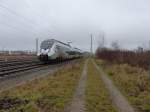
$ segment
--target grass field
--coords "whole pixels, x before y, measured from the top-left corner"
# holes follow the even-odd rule
[[[47,112],[62,112],[67,104],[72,100],[73,94],[75,90],[77,84],[83,68],[83,60],[82,62],[74,64],[67,66],[60,70],[56,73],[52,75],[39,79],[37,79],[33,81],[23,85],[13,88],[10,90],[5,91],[1,93],[0,94],[0,112],[42,112],[40,111]]]
[[[150,71],[147,71],[141,68],[136,67],[132,67],[126,64],[113,64],[109,63],[99,60],[97,60],[97,64],[102,67],[105,71],[110,76],[114,83],[128,99],[131,103],[137,110],[139,112],[150,112]]]
[[[109,96],[108,92],[105,87],[105,86],[100,77],[100,75],[98,71],[96,69],[90,59],[88,66],[88,75],[87,82],[86,97],[86,103],[87,111],[90,112],[117,112],[112,104],[112,103]]]

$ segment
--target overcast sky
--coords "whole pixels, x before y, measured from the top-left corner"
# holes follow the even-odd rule
[[[106,44],[109,45],[113,41],[118,41],[122,48],[136,48],[137,46],[141,46],[148,47],[148,43],[150,40],[150,0],[0,0],[0,50],[3,49],[22,50],[20,49],[29,50],[27,49],[35,50],[35,38],[39,38],[40,41],[50,38],[54,38],[64,42],[72,41],[74,46],[78,47],[84,50],[90,50],[90,35],[92,32],[94,39],[94,49],[96,49],[98,42],[102,36],[103,32],[104,32],[106,40]]]

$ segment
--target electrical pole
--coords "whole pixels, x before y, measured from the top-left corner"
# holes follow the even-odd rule
[[[104,49],[105,41],[105,36],[103,31],[102,40],[102,46]]]
[[[36,38],[36,54],[38,54],[38,38]]]
[[[150,50],[150,40],[149,42],[149,46],[148,50]]]
[[[91,55],[93,55],[93,35],[91,33]]]

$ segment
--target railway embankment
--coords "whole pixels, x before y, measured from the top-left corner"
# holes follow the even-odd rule
[[[53,112],[136,112],[149,112],[147,103],[149,104],[147,99],[140,99],[140,101],[147,101],[142,104],[137,100],[135,103],[140,107],[147,105],[146,110],[140,110],[132,101],[133,95],[131,99],[125,91],[131,89],[127,87],[134,87],[133,85],[128,86],[132,80],[125,79],[125,76],[119,76],[122,78],[112,78],[120,71],[127,71],[132,74],[135,71],[129,71],[125,68],[121,69],[122,68],[117,68],[118,71],[114,73],[114,68],[111,68],[112,65],[106,65],[104,62],[96,60],[96,63],[90,59],[88,61],[82,60],[75,61],[72,63],[67,63],[63,65],[61,64],[59,71],[57,65],[57,69],[55,72],[47,73],[47,75],[41,75],[46,73],[40,72],[36,79],[35,75],[31,80],[24,83],[16,84],[15,87],[12,87],[0,93],[0,112],[6,112],[4,111],[13,112]],[[149,92],[144,91],[145,94]],[[144,98],[149,96],[143,96]],[[22,78],[22,80],[24,79],[26,78]],[[103,69],[105,72],[104,74]],[[134,94],[129,94],[132,95]]]
[[[0,93],[0,111],[17,112],[19,111],[24,112],[50,112],[62,112],[62,111],[65,107],[71,100],[77,84],[79,79],[80,78],[83,67],[83,61],[82,61],[78,63],[67,64],[61,68],[61,69],[50,75],[36,79],[33,80],[27,83],[19,85],[15,87],[8,90],[6,90]]]
[[[31,81],[38,78],[44,77],[51,74],[55,73],[56,71],[60,69],[64,66],[78,62],[78,60],[71,60],[70,62],[66,61],[59,63],[60,62],[55,63],[43,64],[39,62],[35,62],[35,64],[33,61],[25,61],[25,64],[24,62],[18,62],[18,60],[16,65],[16,62],[14,63],[7,62],[5,65],[2,66],[6,66],[6,68],[4,71],[2,67],[1,69],[3,70],[4,73],[5,71],[10,74],[4,74],[0,75],[0,92],[4,90],[5,90],[15,87],[15,86],[23,84]],[[30,66],[28,67],[24,66],[24,63],[26,66],[26,62],[27,62],[27,66]],[[17,66],[21,66],[20,68],[16,68]],[[10,69],[13,68],[12,70]],[[12,65],[9,65],[10,64]],[[23,65],[20,65],[21,64]],[[8,65],[10,66],[7,66]],[[16,72],[13,72],[14,71]]]

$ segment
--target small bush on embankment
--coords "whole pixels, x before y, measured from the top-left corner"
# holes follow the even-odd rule
[[[107,91],[103,82],[100,77],[100,75],[98,71],[96,69],[91,61],[90,61],[88,65],[88,74],[87,81],[86,96],[86,102],[87,112],[116,112],[116,111],[110,99],[108,91]]]
[[[114,83],[128,99],[138,111],[139,112],[150,112],[150,71],[147,70],[147,71],[141,68],[135,67],[131,67],[130,65],[126,64],[110,64],[103,61],[97,60],[98,65],[100,65],[107,73],[110,76]]]
[[[50,75],[40,79],[37,79],[28,83],[11,89],[0,93],[0,112],[46,112],[62,112],[64,108],[71,100],[75,89],[82,71],[83,62],[82,62],[74,64],[70,65],[69,65],[60,70],[59,71],[52,75]]]

